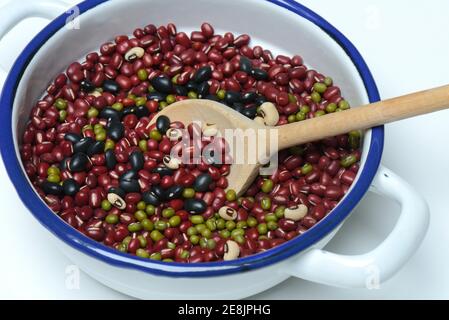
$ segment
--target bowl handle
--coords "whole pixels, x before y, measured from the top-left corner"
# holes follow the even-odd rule
[[[381,166],[372,184],[372,191],[392,199],[399,203],[401,207],[401,214],[393,230],[381,244],[373,250],[365,254],[349,256],[332,253],[324,250],[312,249],[293,261],[284,271],[293,276],[318,283],[345,288],[366,288],[370,289],[377,288],[379,284],[391,278],[409,259],[419,247],[427,231],[429,224],[429,209],[425,200],[408,183],[391,171]]]
[[[0,8],[0,40],[14,27],[20,22],[26,18],[37,17],[45,18],[51,20],[55,18],[67,10],[70,6],[70,5],[60,0],[43,0],[39,1],[30,1],[24,4],[20,1],[10,1]],[[0,67],[0,86],[2,85],[8,71],[3,69],[6,67],[4,65]]]

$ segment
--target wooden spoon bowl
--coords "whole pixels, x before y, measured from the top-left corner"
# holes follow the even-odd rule
[[[201,125],[214,125],[219,133],[218,135],[224,137],[228,128],[232,130],[239,129],[244,130],[249,129],[266,131],[267,127],[256,122],[244,116],[238,112],[220,103],[210,100],[191,99],[178,102],[167,107],[160,111],[150,124],[154,124],[158,117],[164,115],[168,117],[171,122],[179,121],[186,125],[196,122]],[[229,182],[229,188],[234,190],[239,194],[245,191],[257,174],[260,167],[260,163],[251,163],[239,164],[233,163],[231,169],[230,173],[227,178]],[[245,158],[247,157],[248,152],[255,149],[251,147],[247,147],[243,149],[247,152]],[[235,149],[230,151],[235,154]],[[245,141],[240,142],[245,144]]]

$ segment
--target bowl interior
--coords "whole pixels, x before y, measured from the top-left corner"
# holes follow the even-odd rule
[[[169,7],[166,0],[118,0],[101,3],[95,8],[84,13],[79,18],[79,29],[62,28],[51,37],[32,58],[21,79],[14,100],[12,124],[17,157],[22,133],[26,124],[31,109],[54,77],[65,69],[71,62],[79,60],[92,51],[96,51],[102,43],[113,40],[114,36],[120,34],[131,34],[134,29],[152,23],[156,25],[166,24],[173,21],[179,29],[188,33],[193,30],[198,30],[205,17],[214,26],[217,33],[232,32],[236,35],[246,33],[252,36],[251,46],[258,45],[271,50],[274,55],[280,54],[289,55],[300,54],[304,58],[306,65],[334,78],[336,84],[341,87],[344,97],[355,106],[368,103],[367,93],[359,73],[348,55],[331,37],[311,22],[268,1],[252,0],[222,0],[218,1],[200,0],[193,1],[171,0]],[[371,138],[371,129],[365,132],[362,161],[362,167],[367,157]]]

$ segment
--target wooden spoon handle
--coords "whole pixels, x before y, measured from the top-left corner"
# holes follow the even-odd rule
[[[354,130],[365,129],[404,119],[445,109],[449,107],[449,85],[411,94],[355,108],[300,122],[294,123],[279,127],[278,134],[279,138],[278,143],[280,150],[305,143],[319,140],[325,138],[343,134]]]

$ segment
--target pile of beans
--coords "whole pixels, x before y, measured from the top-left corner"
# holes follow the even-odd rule
[[[98,52],[90,52],[81,63],[74,62],[50,84],[43,97],[33,108],[23,136],[20,150],[26,172],[39,194],[53,211],[74,228],[95,240],[120,251],[155,260],[195,263],[236,259],[273,248],[305,232],[325,217],[337,204],[352,184],[359,169],[360,151],[360,132],[353,132],[279,152],[279,167],[272,176],[259,176],[242,197],[237,197],[235,191],[228,189],[229,164],[213,164],[206,159],[197,164],[184,164],[170,157],[170,151],[178,142],[180,127],[195,130],[194,125],[172,122],[165,116],[157,116],[157,112],[172,103],[186,99],[211,99],[223,103],[223,108],[231,107],[246,116],[269,125],[282,125],[345,110],[351,107],[330,78],[306,67],[301,56],[273,56],[271,52],[259,46],[251,47],[249,35],[217,34],[209,23],[202,23],[201,30],[190,33],[178,32],[174,24],[157,27],[151,24],[135,30],[132,37],[120,34],[114,41],[102,44]],[[153,117],[157,117],[156,124],[149,126]]]

